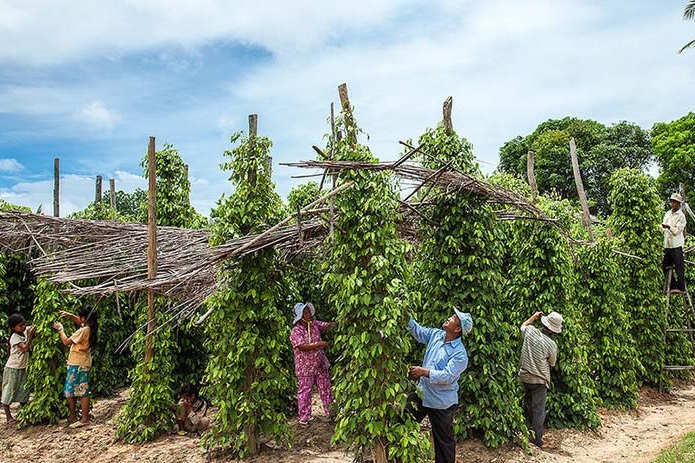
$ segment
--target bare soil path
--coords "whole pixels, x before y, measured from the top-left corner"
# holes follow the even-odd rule
[[[686,433],[695,429],[695,383],[680,385],[668,395],[646,388],[641,392],[640,409],[627,412],[601,411],[602,427],[596,432],[582,432],[571,430],[549,430],[546,440],[552,444],[550,451],[532,450],[532,455],[517,446],[506,446],[496,449],[487,449],[479,441],[472,439],[458,445],[457,460],[463,463],[528,463],[532,462],[585,463],[647,463],[652,461],[662,449],[671,445]],[[129,445],[112,442],[114,431],[114,417],[126,401],[124,394],[114,398],[96,401],[93,409],[94,423],[87,428],[69,429],[60,425],[38,426],[20,429],[0,424],[0,462],[61,463],[80,461],[87,463],[139,463],[160,462],[173,463],[236,462],[227,455],[210,455],[200,450],[198,437],[170,434],[144,445]],[[321,417],[317,417],[308,428],[301,428],[292,420],[295,437],[291,449],[264,447],[260,455],[248,461],[256,463],[348,463],[353,460],[340,449],[330,444],[331,424]]]

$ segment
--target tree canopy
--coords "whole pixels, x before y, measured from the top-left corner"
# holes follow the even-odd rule
[[[574,137],[577,147],[577,153],[585,189],[595,213],[607,215],[610,210],[606,199],[609,191],[609,180],[612,173],[621,168],[644,169],[652,159],[649,134],[634,123],[623,121],[608,127],[596,121],[567,117],[561,119],[551,119],[540,124],[534,132],[524,137],[518,136],[506,142],[500,149],[500,158],[499,171],[525,178],[527,171],[526,162],[528,150],[533,150],[536,154],[535,174],[540,194],[555,192],[562,198],[573,200],[577,197],[570,156],[569,141]]]
[[[692,192],[695,187],[695,113],[691,112],[684,117],[668,123],[656,123],[652,129],[652,148],[660,169],[660,175],[658,179],[659,190],[663,198],[671,193],[678,190],[680,182],[684,184],[686,192]]]

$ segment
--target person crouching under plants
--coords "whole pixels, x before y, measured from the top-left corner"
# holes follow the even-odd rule
[[[60,316],[71,319],[79,328],[69,337],[65,334],[63,324],[57,321],[51,326],[59,332],[60,339],[63,344],[70,347],[67,363],[67,374],[64,389],[64,394],[68,402],[69,412],[68,422],[71,427],[81,427],[89,424],[89,379],[92,362],[92,351],[96,344],[98,327],[96,311],[90,305],[82,305],[75,315],[65,311],[59,311]],[[76,398],[80,398],[81,412],[81,420],[77,422],[76,411]]]
[[[524,394],[524,410],[531,423],[534,434],[533,443],[540,448],[544,448],[543,435],[543,428],[546,415],[545,409],[547,396],[551,381],[550,368],[555,366],[557,359],[557,346],[550,336],[558,334],[562,331],[563,318],[558,312],[552,312],[545,316],[540,311],[535,313],[521,325],[521,331],[523,338],[523,343],[521,352],[519,376],[522,382]],[[540,318],[542,326],[541,331],[532,324]]]
[[[10,407],[12,403],[19,402],[22,407],[28,402],[30,392],[26,389],[27,375],[27,368],[29,353],[36,327],[34,326],[27,326],[24,317],[18,313],[8,316],[8,324],[10,329],[9,348],[9,356],[3,372],[1,401],[4,409],[8,425],[16,424],[17,420],[11,414]]]
[[[460,311],[454,308],[451,317],[444,322],[441,329],[421,326],[406,312],[409,319],[408,330],[416,341],[426,345],[422,366],[410,366],[410,376],[418,381],[418,392],[413,392],[408,397],[404,411],[420,423],[428,415],[431,424],[435,455],[435,463],[455,463],[456,444],[454,432],[454,416],[458,406],[458,382],[461,375],[468,365],[468,355],[461,338],[472,330],[473,322],[471,315]]]
[[[315,308],[311,302],[295,304],[293,326],[290,335],[290,341],[293,347],[296,377],[298,385],[297,398],[298,402],[299,422],[300,426],[307,427],[311,418],[311,398],[314,382],[317,386],[325,414],[330,417],[330,408],[333,401],[332,388],[329,375],[329,362],[324,351],[328,347],[328,342],[322,340],[321,334],[330,328],[334,327],[337,323],[312,320],[315,313]]]
[[[177,430],[180,435],[188,433],[201,433],[207,430],[210,426],[210,420],[206,415],[209,407],[209,403],[204,397],[200,396],[197,388],[191,384],[187,383],[182,386],[179,392],[179,398],[177,414]]]

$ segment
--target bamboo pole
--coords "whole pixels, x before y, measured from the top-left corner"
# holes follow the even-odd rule
[[[148,238],[147,261],[147,275],[148,279],[152,279],[156,278],[157,272],[157,248],[156,205],[156,168],[155,137],[150,137],[148,148]],[[152,333],[156,327],[154,300],[154,290],[148,289],[147,299],[148,303],[148,313],[147,332],[145,354],[145,363],[148,364],[153,357],[154,351]]]
[[[577,191],[583,212],[582,221],[583,225],[587,231],[592,242],[594,238],[591,226],[591,219],[587,200],[582,181],[576,150],[576,143],[573,137],[570,140],[570,152],[573,171]]]
[[[54,217],[60,217],[59,202],[60,191],[59,170],[60,172],[59,165],[59,158],[54,158],[54,186],[53,205]]]
[[[536,181],[535,176],[534,168],[535,164],[535,152],[532,150],[528,150],[527,157],[527,174],[528,182],[530,186],[532,198],[534,201],[538,195],[538,190]]]

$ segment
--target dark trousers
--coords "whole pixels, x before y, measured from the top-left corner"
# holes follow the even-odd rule
[[[431,424],[434,443],[435,455],[435,463],[455,463],[456,443],[454,433],[453,424],[454,414],[458,407],[457,403],[446,409],[435,409],[422,406],[422,401],[416,393],[411,393],[408,398],[405,411],[410,414],[420,423],[425,416],[428,416]]]
[[[677,289],[685,292],[685,276],[683,250],[681,246],[676,248],[664,248],[664,252],[662,264],[665,280],[668,276],[668,271],[667,267],[673,266],[675,270],[671,275],[670,289]]]
[[[545,407],[547,396],[547,387],[543,384],[531,384],[522,382],[524,393],[524,408],[527,418],[530,418],[532,430],[534,431],[534,444],[539,447],[543,445],[543,428],[546,415]]]

